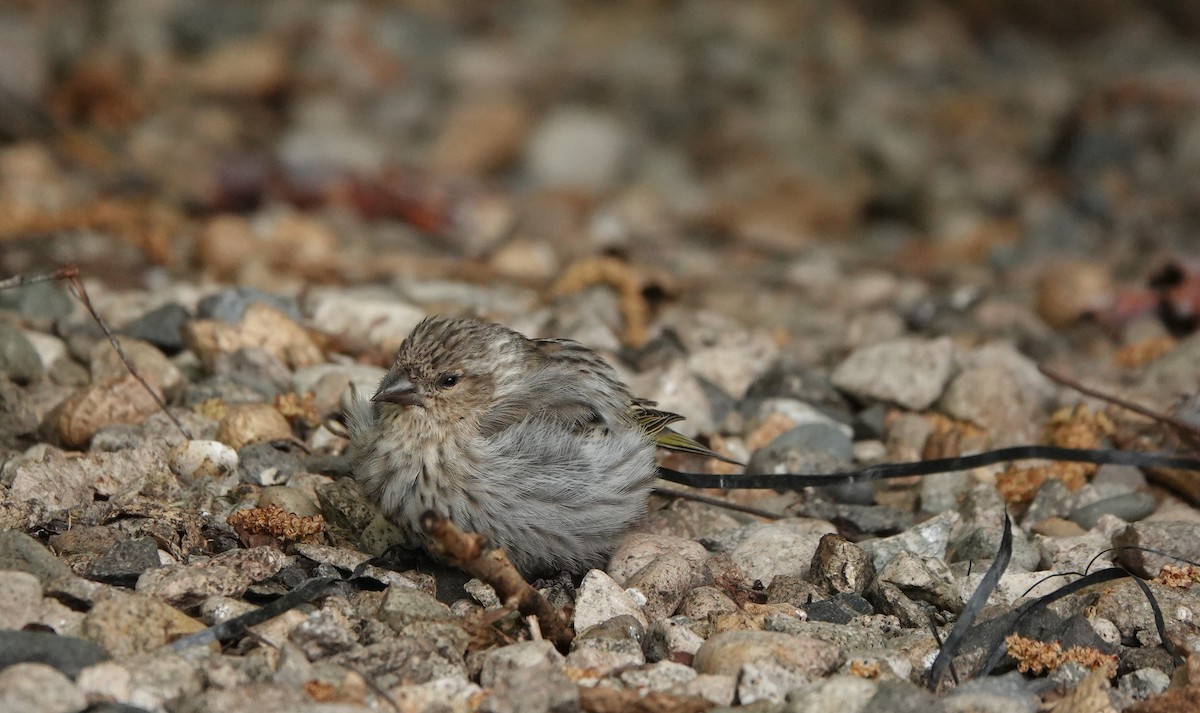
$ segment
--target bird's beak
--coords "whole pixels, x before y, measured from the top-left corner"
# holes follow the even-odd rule
[[[379,403],[383,402],[404,406],[423,406],[423,400],[421,390],[406,377],[401,377],[394,382],[383,384],[370,400]]]

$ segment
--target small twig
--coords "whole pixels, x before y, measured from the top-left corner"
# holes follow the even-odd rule
[[[530,632],[530,636],[532,640],[541,640],[544,638],[541,631],[540,625],[536,616],[530,615],[526,617],[527,624]]]
[[[1110,394],[1088,387],[1073,379],[1055,371],[1044,365],[1038,365],[1039,372],[1052,380],[1088,396],[1099,399],[1188,433],[1196,438],[1200,438],[1200,428],[1168,414],[1162,413]]]
[[[42,282],[62,280],[68,278],[67,271],[77,270],[74,268],[63,268],[52,273],[43,275],[29,276],[20,275],[8,278],[0,281],[0,290],[22,287]]]
[[[99,326],[129,372],[143,387],[150,395],[161,410],[187,440],[192,440],[193,436],[183,423],[172,414],[159,394],[144,378],[135,367],[118,340],[105,322],[100,316],[93,305],[80,277],[78,269],[74,267],[68,267],[57,270],[54,274],[65,281],[75,296],[84,306]]]
[[[422,526],[432,539],[430,551],[492,587],[504,605],[516,609],[526,616],[535,616],[545,637],[564,653],[568,651],[574,635],[567,617],[527,582],[512,564],[502,550],[496,549],[484,553],[485,536],[475,533],[465,533],[444,517],[431,511],[421,517]]]
[[[785,515],[751,506],[740,504],[721,498],[667,488],[659,486],[653,489],[656,494],[688,500],[749,514],[769,519],[781,519]]]

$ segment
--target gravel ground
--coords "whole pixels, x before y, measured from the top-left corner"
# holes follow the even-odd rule
[[[773,518],[663,495],[603,569],[534,583],[571,617],[576,637],[563,652],[481,581],[424,559],[365,563],[394,543],[397,534],[347,475],[347,443],[335,421],[352,387],[372,392],[400,341],[424,315],[471,316],[500,322],[531,336],[572,337],[605,353],[636,393],[688,418],[677,427],[757,473],[818,473],[1035,443],[1081,448],[1196,450],[1200,394],[1200,12],[1181,2],[871,2],[229,2],[61,2],[0,3],[0,273],[34,277],[77,264],[89,298],[165,411],[129,371],[64,279],[0,292],[0,711],[160,712],[565,711],[1013,712],[1186,711],[1200,699],[1200,569],[1133,545],[1200,562],[1200,492],[1194,472],[1030,461],[863,485],[700,492],[775,514]],[[945,681],[927,690],[933,658],[997,553],[1006,510],[1013,520],[1011,561]],[[222,641],[185,647],[171,643],[277,600],[316,578],[332,578],[316,597]],[[1162,610],[1169,653],[1139,583],[1127,578],[1084,589],[1017,623],[1016,606],[1113,563],[1146,581]],[[1046,377],[1039,365],[1183,422],[1177,429]],[[975,677],[987,639],[1011,632],[1008,655],[989,677]],[[738,473],[738,467],[665,452],[661,462],[680,471]]]

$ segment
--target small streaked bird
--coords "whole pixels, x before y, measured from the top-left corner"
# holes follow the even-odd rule
[[[415,544],[424,545],[420,517],[430,509],[449,518],[459,528],[486,534],[524,574],[574,573],[603,564],[621,537],[646,515],[649,494],[656,477],[655,448],[660,447],[719,458],[717,454],[668,427],[682,416],[652,408],[654,403],[634,397],[601,355],[578,342],[558,339],[529,339],[501,325],[465,319],[428,318],[418,324],[402,344],[391,367],[371,399],[355,398],[347,414],[347,424],[355,454],[353,472],[368,493]]]

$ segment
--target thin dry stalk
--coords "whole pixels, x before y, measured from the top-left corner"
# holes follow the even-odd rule
[[[0,281],[0,290],[21,287],[41,282],[52,281],[64,281],[73,294],[84,306],[99,326],[129,372],[151,396],[160,409],[177,428],[186,439],[191,440],[193,437],[189,430],[170,412],[159,394],[138,371],[111,330],[95,309],[81,279],[79,269],[70,265],[45,275],[27,276],[16,276]]]
[[[1168,414],[1156,411],[1113,395],[1088,387],[1073,379],[1055,371],[1044,365],[1039,365],[1038,368],[1041,373],[1052,380],[1088,396],[1102,400],[1151,419],[1168,425],[1195,438],[1200,439],[1200,428]]]

